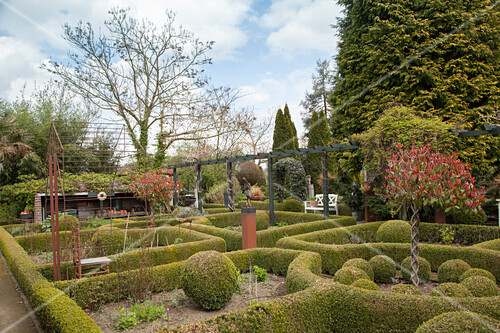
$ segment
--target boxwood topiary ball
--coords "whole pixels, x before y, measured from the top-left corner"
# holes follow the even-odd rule
[[[418,258],[419,266],[418,275],[419,279],[425,281],[429,281],[430,279],[431,270],[431,266],[429,262],[424,258],[419,256]],[[401,264],[401,270],[402,276],[404,280],[409,281],[411,280],[411,257],[406,257]]]
[[[283,211],[296,212],[304,212],[304,205],[299,201],[295,199],[287,199],[282,202],[282,209]]]
[[[447,282],[439,285],[434,288],[431,293],[431,296],[435,296],[456,297],[471,297],[473,296],[471,292],[464,286],[460,284],[452,282]]]
[[[231,260],[221,253],[214,251],[207,251],[197,253],[186,260],[181,270],[181,279],[180,284],[187,296],[204,308],[210,310],[219,309],[231,299],[237,287],[237,271],[235,266]]]
[[[360,258],[354,258],[345,262],[342,267],[347,267],[351,266],[360,268],[369,276],[370,280],[372,280],[373,282],[374,277],[374,273],[372,267],[368,261],[364,259]]]
[[[438,270],[438,280],[440,283],[449,282],[454,282],[458,283],[461,275],[466,271],[471,268],[469,264],[464,261],[460,259],[454,259],[443,262],[439,267]]]
[[[393,286],[392,286],[390,290],[391,292],[399,294],[410,295],[422,295],[422,293],[418,288],[411,284],[397,284]]]
[[[355,281],[351,284],[351,286],[356,287],[363,289],[376,291],[380,291],[381,290],[379,286],[377,284],[370,280],[362,278]]]
[[[374,274],[374,281],[378,283],[391,283],[394,276],[395,278],[396,270],[396,265],[394,261],[389,257],[385,255],[378,255],[371,258],[369,262],[372,267]]]
[[[497,320],[490,317],[471,312],[462,311],[458,312],[452,312],[444,313],[433,318],[424,323],[417,329],[416,333],[447,333],[451,332],[458,333],[481,332],[488,333],[492,333],[500,331],[500,321]]]
[[[404,221],[398,220],[392,220],[384,223],[378,228],[376,235],[376,241],[386,243],[411,243],[411,227],[409,223]]]
[[[349,266],[350,267],[345,267],[338,270],[335,274],[333,278],[333,281],[346,285],[350,285],[355,281],[359,279],[369,279],[368,275],[361,269],[357,267]]]
[[[471,268],[465,272],[460,276],[459,281],[461,282],[466,279],[472,276],[482,276],[486,277],[490,279],[494,282],[496,283],[496,280],[493,274],[490,272],[484,269],[476,268]]]
[[[467,288],[471,292],[473,296],[478,297],[487,297],[496,296],[499,294],[497,284],[490,279],[486,277],[482,276],[472,276],[463,280],[460,284]]]

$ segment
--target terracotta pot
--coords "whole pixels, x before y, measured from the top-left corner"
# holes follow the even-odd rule
[[[310,200],[310,203],[311,207],[317,207],[318,205],[318,201],[314,200]]]
[[[363,185],[365,191],[368,192],[372,191],[373,189],[373,184],[368,182],[364,182]]]
[[[252,196],[252,200],[256,201],[260,201],[263,197],[261,196]]]

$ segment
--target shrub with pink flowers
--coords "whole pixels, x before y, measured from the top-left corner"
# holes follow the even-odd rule
[[[169,212],[170,208],[168,204],[173,197],[175,191],[180,189],[182,185],[179,181],[175,183],[172,177],[172,172],[169,170],[158,169],[157,171],[150,171],[142,175],[131,176],[131,181],[130,188],[136,197],[148,202],[151,206],[160,205],[164,205]]]

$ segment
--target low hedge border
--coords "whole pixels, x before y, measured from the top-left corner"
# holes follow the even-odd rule
[[[248,272],[250,265],[257,265],[274,273],[287,276],[287,290],[289,285],[292,290],[301,290],[311,286],[319,277],[321,265],[321,257],[315,253],[282,249],[250,249],[225,254],[241,272]],[[111,274],[77,280],[71,280],[55,282],[55,286],[75,298],[78,304],[84,308],[93,308],[100,305],[116,301],[128,297],[127,287],[129,283],[134,282],[138,274],[144,273],[139,269],[125,272]],[[153,282],[151,291],[155,293],[172,290],[180,287],[180,273],[184,260],[172,263],[153,267],[151,271]]]
[[[206,234],[175,227],[164,226],[157,229],[156,234],[161,236],[160,239],[166,237],[171,239],[169,247],[163,241],[160,247],[147,248],[146,250],[133,250],[125,253],[107,256],[114,261],[109,264],[110,272],[117,272],[119,262],[127,265],[128,269],[140,267],[144,251],[149,255],[150,265],[154,266],[167,264],[186,259],[197,252],[211,250],[222,252],[226,252],[226,244],[224,240],[218,237],[214,237]],[[74,279],[73,261],[61,262],[61,271],[64,279]],[[36,266],[41,274],[50,281],[53,281],[53,263]],[[174,245],[172,240],[180,236],[187,242]],[[153,235],[154,231],[149,229],[149,236]],[[150,238],[147,242],[151,242]]]
[[[8,263],[9,267],[29,301],[45,331],[50,332],[102,332],[96,324],[77,304],[66,295],[51,285],[37,270],[35,265],[24,250],[6,230],[0,227],[0,249],[4,255]]]
[[[193,219],[193,223],[206,224],[204,225],[210,224],[214,226],[219,228],[223,228],[229,226],[236,226],[241,225],[241,212],[232,212],[228,213],[222,213],[206,216],[196,217]],[[257,230],[263,230],[269,228],[269,218],[266,212],[260,211],[256,211],[256,224]]]
[[[223,314],[208,320],[180,327],[173,330],[165,330],[161,332],[232,332],[236,330],[244,332],[282,332],[291,333],[308,331],[323,332],[413,332],[424,322],[442,313],[460,310],[464,308],[496,319],[500,319],[500,297],[470,298],[456,298],[451,301],[445,298],[425,296],[412,296],[364,290],[331,282],[323,279],[314,286],[286,297],[263,302],[235,313]]]
[[[440,243],[441,239],[442,239],[440,231],[445,228],[448,228],[449,230],[454,232],[454,238],[453,243],[464,245],[472,245],[487,241],[498,239],[500,238],[500,227],[496,226],[470,225],[439,224],[429,223],[419,223],[419,238],[424,241],[432,243]]]
[[[290,225],[264,230],[257,231],[257,247],[274,247],[277,241],[282,238],[289,236],[307,233],[318,230],[322,230],[340,227],[346,225],[356,224],[356,221],[351,217],[337,217],[332,219]],[[226,241],[228,251],[242,250],[242,236],[241,232],[231,230],[223,229],[217,227],[199,224],[192,224],[192,228],[197,231],[222,238]],[[184,224],[182,228],[189,228],[189,225]]]
[[[361,258],[368,260],[372,257],[379,254],[386,254],[399,264],[410,255],[411,249],[411,244],[395,243],[377,243],[355,244],[335,245],[323,244],[325,239],[332,239],[326,235],[338,234],[346,229],[356,230],[359,226],[326,230],[325,231],[283,238],[278,241],[276,247],[318,252],[322,256],[323,271],[333,275],[348,260],[352,258]],[[419,244],[420,256],[426,258],[431,265],[431,269],[436,272],[441,263],[451,259],[461,259],[465,261],[475,268],[482,268],[490,271],[495,277],[497,281],[500,281],[500,253],[496,251],[472,247],[460,247],[440,245],[424,244]]]
[[[231,211],[227,208],[221,207],[223,208],[205,208],[204,206],[203,211],[209,214],[210,215],[222,213],[230,213]]]
[[[480,243],[473,246],[473,247],[478,248],[488,249],[491,250],[500,251],[500,238],[498,239],[497,239]]]

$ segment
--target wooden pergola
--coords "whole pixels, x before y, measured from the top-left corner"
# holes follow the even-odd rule
[[[195,161],[166,166],[173,171],[174,182],[177,182],[177,169],[185,167],[196,167],[197,175],[196,187],[199,194],[200,193],[201,177],[201,170],[203,165],[226,164],[227,177],[229,188],[228,188],[230,199],[230,211],[235,211],[234,200],[235,195],[231,180],[233,172],[233,163],[237,162],[241,162],[259,159],[267,159],[268,178],[269,213],[270,225],[275,226],[274,205],[274,194],[272,170],[273,164],[273,159],[300,155],[321,154],[322,160],[322,173],[323,183],[322,185],[324,197],[328,197],[328,175],[327,171],[328,167],[327,156],[328,152],[334,152],[351,150],[355,150],[359,146],[343,144],[333,144],[329,146],[316,146],[313,148],[300,148],[296,150],[282,150],[263,153],[244,155],[199,161]],[[328,200],[325,200],[323,211],[323,218],[328,220],[329,212]],[[202,202],[201,195],[198,195],[198,209],[202,212]],[[176,192],[174,195],[174,205],[177,206],[178,202],[178,197]]]

